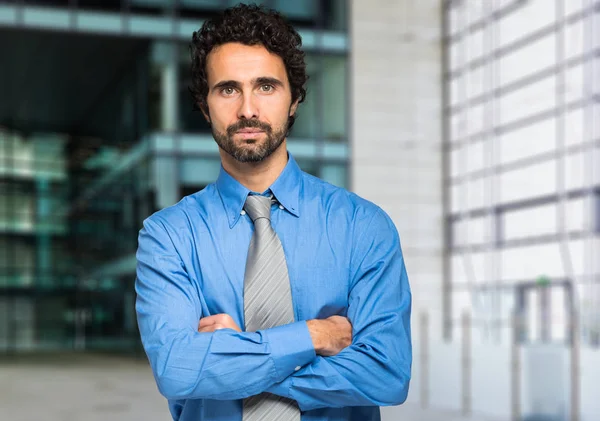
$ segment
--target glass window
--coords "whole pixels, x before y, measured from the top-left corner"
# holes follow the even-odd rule
[[[488,48],[485,48],[484,42],[490,42],[483,37],[488,36],[482,29],[479,29],[466,35],[466,60],[471,63],[472,61],[482,57],[484,53],[487,54],[491,53]]]
[[[186,185],[199,186],[204,186],[215,181],[218,176],[221,164],[219,158],[183,157],[180,161],[179,166],[180,182]]]
[[[537,278],[541,275],[545,275],[552,278],[565,276],[564,270],[558,244],[554,242],[552,243],[530,246],[510,248],[501,251],[501,256],[502,278],[506,281],[515,281],[532,280]]]
[[[78,0],[77,5],[78,9],[85,9],[107,11],[120,11],[122,8],[122,0]]]
[[[565,126],[568,128],[565,133],[566,138],[565,139],[567,146],[571,146],[580,144],[584,141],[583,137],[584,119],[584,108],[578,107],[568,111],[565,116]]]
[[[451,173],[453,177],[463,176],[483,169],[486,162],[486,158],[485,154],[488,153],[487,146],[483,140],[471,143],[465,144],[451,151]]]
[[[487,64],[485,65],[476,67],[468,72],[466,76],[467,84],[466,88],[467,94],[468,99],[472,99],[478,97],[484,93],[484,86],[488,92],[491,88],[489,81],[490,77],[490,71],[489,66],[491,66]]]
[[[580,63],[575,65],[568,68],[565,73],[565,96],[567,103],[571,103],[583,99],[585,93],[584,90],[584,71],[588,68],[589,64],[587,63]]]
[[[455,71],[463,67],[465,62],[465,57],[464,44],[461,39],[453,40],[449,45],[449,63],[450,71]]]
[[[300,168],[307,173],[317,177],[319,176],[318,166],[316,160],[312,159],[300,158],[296,158],[296,160]]]
[[[557,232],[557,222],[556,217],[557,215],[556,204],[550,204],[539,206],[511,211],[504,213],[502,220],[504,240],[507,241],[544,235],[553,234]]]
[[[40,6],[61,7],[68,8],[71,2],[68,0],[26,0],[23,2],[27,5],[36,6]],[[82,1],[80,0],[79,3],[84,3],[85,0]],[[20,3],[19,1],[15,1],[15,3]]]
[[[346,31],[347,29],[348,12],[347,7],[347,0],[328,0],[323,2],[324,28],[337,31]],[[286,4],[289,1],[285,0]]]
[[[555,22],[556,17],[555,8],[556,2],[549,2],[546,0],[528,0],[519,2],[519,6],[503,17],[498,22],[498,36],[499,46],[503,46],[521,39],[531,34],[540,29],[548,26]]]
[[[581,11],[583,10],[584,6],[587,2],[586,0],[570,0],[564,2],[565,12],[567,16]]]
[[[554,150],[556,147],[556,122],[555,118],[551,118],[515,129],[505,132],[499,136],[500,164],[506,164],[521,159],[531,157]]]
[[[585,32],[584,25],[584,21],[587,24],[586,20],[591,18],[586,17],[566,25],[565,30],[565,36],[564,40],[565,44],[565,53],[567,58],[571,58],[581,56],[584,51],[584,36]]]
[[[547,195],[556,193],[556,161],[548,161],[542,163],[521,168],[504,173],[500,175],[500,196],[502,202],[509,202]]]
[[[211,133],[211,127],[200,110],[195,108],[193,103],[193,99],[186,85],[181,88],[179,95],[179,116],[180,120],[179,125],[183,132],[196,133]]]
[[[519,119],[527,117],[552,109],[556,106],[556,77],[553,75],[518,89],[505,94],[499,99],[500,111],[500,123],[504,124]]]
[[[328,140],[339,141],[346,141],[346,110],[348,98],[347,93],[348,88],[346,74],[346,58],[342,56],[327,56],[323,58],[322,94],[323,104],[323,137]]]
[[[453,247],[460,247],[470,245],[486,244],[493,240],[493,236],[490,235],[490,229],[491,225],[490,216],[471,218],[463,220],[459,220],[452,223],[452,231]]]
[[[300,104],[296,112],[296,119],[290,135],[296,138],[317,138],[318,121],[319,115],[317,106],[320,94],[318,90],[320,85],[320,77],[322,76],[319,72],[318,62],[315,56],[307,55],[305,60],[307,68],[306,68],[309,79],[306,85],[306,96],[304,102]]]
[[[486,110],[487,106],[485,103],[480,103],[462,111],[467,115],[465,115],[466,121],[466,133],[468,136],[481,133],[485,129],[487,124],[490,124],[486,121],[487,117],[485,113],[490,112]]]
[[[314,21],[318,13],[318,9],[319,5],[317,0],[296,0],[292,1],[284,0],[274,0],[271,5],[274,8],[291,20],[305,21],[310,22]]]
[[[554,33],[525,46],[512,51],[508,54],[503,56],[499,59],[499,78],[501,86],[514,82],[527,76],[548,68],[556,64],[556,36]]]
[[[346,183],[347,171],[346,165],[332,164],[326,164],[321,167],[321,173],[320,175],[322,179],[334,185],[341,187],[346,187]]]
[[[448,19],[448,26],[449,34],[453,35],[463,30],[465,26],[465,20],[463,7],[454,4],[449,8]]]

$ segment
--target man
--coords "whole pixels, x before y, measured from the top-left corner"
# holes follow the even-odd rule
[[[222,166],[217,182],[146,219],[139,236],[136,307],[142,340],[160,391],[168,400],[173,420],[267,421],[310,420],[380,420],[379,406],[401,404],[408,393],[412,356],[410,330],[411,295],[397,231],[388,216],[380,208],[354,194],[302,172],[286,148],[286,137],[305,93],[306,72],[300,36],[278,13],[253,6],[240,5],[205,23],[193,37],[192,92],[199,109],[210,124],[220,152]]]

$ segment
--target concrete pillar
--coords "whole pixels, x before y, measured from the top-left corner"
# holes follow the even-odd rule
[[[428,340],[434,345],[442,339],[444,275],[444,239],[442,109],[442,0],[352,0],[350,21],[351,51],[351,90],[353,97],[351,104],[351,188],[358,194],[380,205],[391,217],[398,228],[413,294],[412,328],[413,334],[413,379],[407,402],[418,403],[423,388],[427,389],[423,375],[429,375],[419,359],[418,315],[426,312],[428,316]],[[384,420],[404,419],[402,408],[384,408],[381,413]]]
[[[441,37],[442,0],[373,0],[368,2],[353,0],[351,4],[351,88],[353,95],[351,110],[352,189],[360,195],[377,203],[393,218],[400,234],[414,297],[414,315],[422,309],[428,310],[432,335],[440,337],[442,300],[443,260],[443,234],[442,97],[442,50]]]

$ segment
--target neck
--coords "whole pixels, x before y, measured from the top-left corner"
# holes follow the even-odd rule
[[[224,170],[244,186],[250,190],[257,193],[261,193],[268,189],[279,176],[287,164],[288,158],[285,139],[277,150],[273,152],[270,156],[259,162],[249,162],[243,163],[236,160],[224,151],[220,150],[221,159]]]

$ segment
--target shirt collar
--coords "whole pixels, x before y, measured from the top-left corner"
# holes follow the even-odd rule
[[[288,152],[288,162],[279,176],[269,188],[279,203],[289,212],[299,218],[299,206],[298,206],[300,190],[301,176],[302,172],[292,155]],[[223,169],[221,164],[219,175],[216,181],[216,186],[228,217],[229,227],[233,228],[239,219],[247,196],[251,191],[245,187]]]

